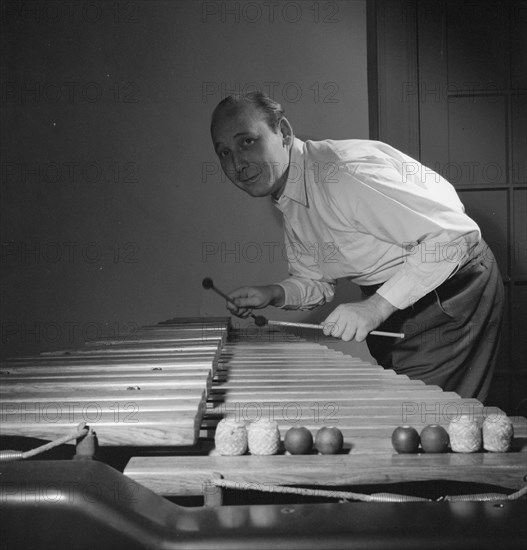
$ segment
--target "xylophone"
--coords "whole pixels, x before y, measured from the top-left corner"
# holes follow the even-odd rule
[[[94,430],[102,447],[128,449],[131,457],[122,474],[113,470],[111,474],[95,462],[33,461],[3,464],[1,480],[10,482],[7,500],[14,519],[24,517],[38,523],[40,517],[21,515],[21,487],[42,482],[40,476],[53,476],[59,484],[83,471],[87,479],[107,479],[110,485],[128,484],[143,499],[138,502],[114,502],[107,519],[114,529],[130,529],[122,513],[151,516],[153,503],[164,519],[167,538],[212,529],[216,538],[213,547],[225,536],[224,526],[230,533],[225,547],[245,547],[254,535],[266,547],[271,532],[288,539],[282,517],[267,505],[267,515],[257,505],[248,512],[242,505],[216,516],[194,516],[193,522],[180,510],[177,522],[159,495],[173,499],[201,495],[206,504],[221,504],[223,492],[210,482],[221,478],[244,490],[279,486],[334,488],[378,485],[383,488],[397,483],[441,480],[475,483],[511,492],[523,488],[527,479],[527,419],[514,417],[515,438],[512,453],[498,453],[397,455],[392,448],[390,437],[395,427],[407,423],[419,429],[428,424],[446,425],[464,413],[479,419],[504,412],[406,377],[271,326],[233,329],[228,318],[175,318],[158,325],[146,326],[122,340],[106,339],[87,343],[82,349],[45,353],[38,356],[5,360],[0,367],[0,435],[52,440],[84,421]],[[290,456],[282,450],[274,456],[219,456],[213,447],[216,424],[228,414],[248,423],[263,418],[277,421],[283,435],[290,426],[303,425],[314,432],[324,425],[337,426],[345,436],[344,451],[337,455]],[[325,533],[334,548],[335,539],[329,536],[333,523],[343,512],[334,510],[324,519],[324,504],[317,504],[320,517],[318,535]],[[525,529],[517,530],[515,510],[509,518],[522,545],[525,541]],[[481,548],[494,539],[481,529],[477,539]],[[316,532],[306,511],[304,530]],[[369,533],[370,542],[382,534],[379,525]],[[316,539],[312,546],[304,540],[304,547],[324,547],[323,541]],[[348,547],[351,531],[342,541],[342,547]],[[208,547],[201,537],[197,547]],[[299,526],[290,527],[289,533],[294,535]],[[299,533],[292,546],[303,540]],[[396,511],[387,525],[399,517]],[[227,513],[227,525],[219,516]]]

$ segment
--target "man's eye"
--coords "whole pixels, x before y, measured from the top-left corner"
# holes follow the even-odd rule
[[[244,144],[247,145],[251,145],[253,144],[255,140],[252,138],[245,138],[244,140]]]
[[[222,158],[226,158],[228,156],[229,152],[225,150],[226,151],[222,151],[219,153],[219,157]]]

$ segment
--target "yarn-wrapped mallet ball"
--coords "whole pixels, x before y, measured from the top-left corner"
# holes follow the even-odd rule
[[[486,418],[483,424],[483,446],[485,450],[492,452],[506,452],[510,449],[514,435],[514,430],[511,420],[505,415],[491,418]]]
[[[467,415],[463,415],[456,419],[451,421],[448,428],[448,431],[450,439],[450,445],[453,452],[462,453],[471,453],[479,451],[482,445],[482,432],[479,422]]]
[[[278,425],[275,421],[265,420],[260,420],[250,423],[248,429],[248,445],[250,453],[254,455],[272,455],[277,453],[280,443],[280,433]]]
[[[248,445],[248,436],[246,427],[244,422],[240,422],[234,419],[226,418],[220,421],[217,426],[215,436],[215,444],[216,450],[220,455],[231,456],[243,455],[247,451]]]

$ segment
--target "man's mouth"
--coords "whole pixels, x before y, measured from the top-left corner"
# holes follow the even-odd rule
[[[245,185],[255,183],[259,177],[260,175],[261,174],[257,174],[249,178],[244,179],[240,179],[240,182]]]

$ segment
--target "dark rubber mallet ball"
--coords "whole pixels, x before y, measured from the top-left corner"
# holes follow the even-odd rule
[[[260,316],[252,316],[254,317],[254,321],[257,326],[260,327],[266,326],[268,323],[267,319],[263,316],[259,315]]]
[[[211,278],[207,277],[202,280],[202,284],[203,288],[208,290],[209,289],[213,288],[213,282]]]

